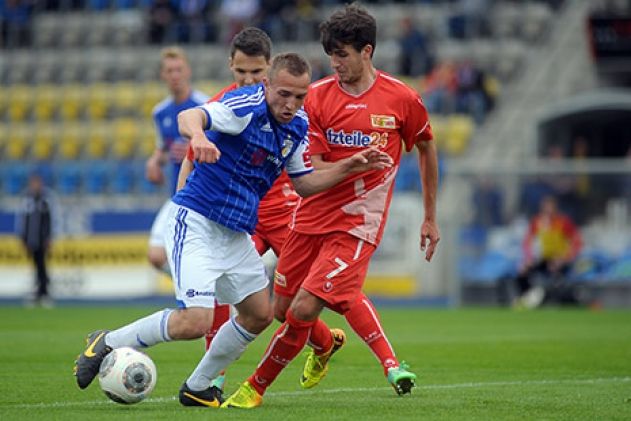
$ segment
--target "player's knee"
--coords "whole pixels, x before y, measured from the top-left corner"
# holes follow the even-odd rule
[[[290,301],[284,302],[286,301],[280,300],[275,300],[274,303],[273,307],[274,317],[275,319],[282,323],[286,320],[286,313],[289,307]]]
[[[299,320],[313,320],[317,318],[323,306],[320,299],[313,295],[303,290],[301,290],[291,303],[290,309],[295,318]]]
[[[205,335],[208,330],[212,327],[212,314],[209,309],[197,308],[192,309],[184,309],[176,312],[169,318],[169,334],[172,339],[196,339]]]
[[[237,322],[242,326],[249,332],[256,334],[260,333],[272,323],[274,317],[271,311],[266,312],[262,311],[260,312],[252,313],[247,315],[241,314],[237,317]]]
[[[274,318],[278,321],[282,323],[285,322],[286,318],[285,314],[286,314],[287,309],[286,308],[280,309],[276,307],[274,309]]]

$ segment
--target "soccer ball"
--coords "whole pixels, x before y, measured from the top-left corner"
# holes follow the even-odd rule
[[[154,363],[149,356],[130,347],[124,347],[115,349],[104,358],[101,364],[98,376],[101,389],[112,401],[122,404],[131,404],[139,402],[147,397],[154,389],[157,379],[157,371]]]

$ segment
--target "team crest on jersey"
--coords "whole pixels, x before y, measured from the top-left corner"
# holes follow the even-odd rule
[[[396,121],[395,116],[387,115],[379,115],[371,114],[370,117],[372,126],[376,128],[395,129],[396,127]]]
[[[284,141],[283,146],[281,153],[282,157],[284,158],[288,156],[291,151],[293,146],[293,141],[291,140],[291,136],[292,135],[288,134]]]
[[[274,283],[280,286],[281,287],[286,287],[287,285],[285,276],[276,271],[275,270],[274,277]]]

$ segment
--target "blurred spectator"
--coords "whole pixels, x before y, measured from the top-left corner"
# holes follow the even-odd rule
[[[455,110],[455,97],[457,89],[457,79],[453,63],[446,61],[438,64],[422,82],[422,97],[427,109],[430,113],[449,114]]]
[[[449,35],[453,38],[460,39],[468,39],[489,34],[488,19],[489,12],[492,8],[493,0],[459,0],[455,6],[457,11],[448,18]]]
[[[208,16],[210,8],[210,0],[180,0],[177,2],[178,6],[177,13],[178,42],[183,43],[197,43],[215,40],[215,30]]]
[[[30,45],[31,41],[33,0],[4,0],[0,2],[0,46],[10,48],[25,47]]]
[[[475,185],[472,198],[474,210],[474,214],[473,223],[478,226],[485,227],[501,226],[504,222],[503,210],[504,206],[504,196],[502,191],[492,178],[488,177],[481,177]]]
[[[286,2],[282,0],[261,0],[260,5],[261,14],[260,17],[260,26],[270,37],[275,43],[285,39],[286,31],[286,26],[282,18],[283,10],[286,6]],[[318,80],[316,77],[312,80]]]
[[[149,42],[153,44],[158,44],[175,42],[176,38],[173,32],[173,27],[176,17],[176,10],[170,0],[155,0],[149,9],[148,14],[148,24]]]
[[[399,39],[400,51],[400,62],[399,69],[400,75],[415,77],[428,74],[431,70],[434,64],[434,59],[431,46],[427,38],[414,24],[411,18],[406,17],[401,20],[401,28],[402,32]]]
[[[527,233],[523,243],[523,261],[516,279],[516,285],[519,296],[515,301],[515,305],[530,308],[538,307],[547,298],[563,301],[572,301],[571,294],[567,293],[565,276],[569,273],[571,266],[581,250],[582,242],[581,236],[574,222],[567,216],[558,211],[556,199],[552,196],[546,196],[541,203],[539,213],[531,219]],[[543,276],[543,284],[539,284],[533,281],[535,275]]]
[[[316,8],[312,0],[295,0],[295,19],[293,19],[294,23],[293,27],[295,28],[294,32],[295,36],[291,36],[290,40],[301,42],[307,42],[318,39],[319,35],[319,26],[320,20],[316,12]]]
[[[35,271],[36,288],[34,299],[34,304],[50,307],[51,303],[48,286],[50,282],[46,263],[46,258],[50,247],[52,236],[52,205],[50,193],[44,187],[43,180],[39,174],[32,174],[28,181],[28,190],[18,219],[19,223],[18,234],[29,257],[32,261]]]
[[[220,13],[227,22],[227,33],[223,35],[224,42],[229,43],[236,34],[251,23],[259,13],[260,9],[260,5],[259,0],[222,0],[220,9]]]
[[[471,60],[466,60],[459,64],[456,71],[457,84],[456,101],[456,112],[470,114],[476,123],[480,124],[484,121],[486,114],[490,108],[491,104],[490,96],[487,93],[485,87],[485,75],[482,70],[475,66]]]
[[[578,136],[573,139],[571,159],[578,170],[574,178],[574,191],[576,212],[575,221],[580,224],[585,223],[587,219],[595,210],[593,198],[591,194],[592,188],[592,179],[585,167],[590,154],[589,149],[589,143],[587,138],[583,136]]]
[[[577,179],[573,174],[563,173],[555,173],[544,177],[545,182],[549,185],[554,195],[557,199],[560,209],[569,216],[572,220],[582,222],[582,211],[580,208],[580,203],[577,188]],[[548,146],[546,158],[549,160],[550,165],[554,165],[556,161],[561,162],[567,160],[568,157],[563,146],[554,144]]]

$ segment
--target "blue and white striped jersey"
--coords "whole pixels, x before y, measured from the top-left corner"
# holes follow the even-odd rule
[[[197,163],[188,178],[185,187],[172,198],[175,203],[189,208],[226,227],[236,231],[253,233],[257,222],[257,214],[259,202],[285,167],[290,177],[297,177],[313,171],[309,157],[307,132],[308,122],[306,114],[301,109],[290,123],[280,124],[270,114],[265,98],[264,85],[246,86],[228,93],[219,101],[197,107],[206,112],[209,125],[206,135],[221,151],[221,158],[215,164]]]
[[[171,195],[175,193],[177,182],[177,177],[180,170],[182,159],[181,152],[186,150],[187,141],[179,133],[177,122],[177,115],[182,111],[205,103],[209,97],[198,91],[192,91],[191,95],[183,103],[176,103],[171,95],[166,98],[155,106],[152,112],[152,116],[157,130],[156,148],[167,151],[169,155],[169,161],[172,165],[171,179],[169,184]],[[174,149],[179,145],[180,153],[174,153]]]

